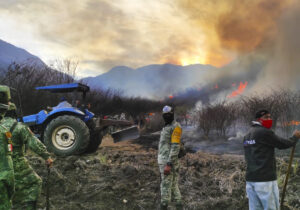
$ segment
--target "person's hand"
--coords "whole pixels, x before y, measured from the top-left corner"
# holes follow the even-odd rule
[[[300,137],[300,131],[299,130],[295,130],[293,134],[293,136],[294,136],[299,139]]]
[[[46,161],[46,165],[49,165],[47,166],[52,167],[53,161],[51,158],[48,158]]]
[[[172,167],[168,165],[167,164],[164,168],[164,175],[169,175],[171,171],[171,169]]]

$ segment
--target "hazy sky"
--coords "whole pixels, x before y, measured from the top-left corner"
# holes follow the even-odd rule
[[[169,63],[184,65],[199,63],[217,66],[223,66],[241,54],[250,52],[256,49],[265,47],[278,33],[276,22],[283,11],[298,0],[147,0],[27,0],[0,0],[0,39],[25,49],[31,53],[38,56],[49,64],[56,59],[73,59],[79,61],[79,76],[96,76],[109,70],[115,66],[124,65],[134,68],[150,64]]]

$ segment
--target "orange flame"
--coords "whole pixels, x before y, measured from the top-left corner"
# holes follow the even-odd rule
[[[300,121],[297,121],[293,120],[289,122],[284,122],[283,125],[285,127],[289,126],[293,126],[294,124],[294,126],[297,125],[295,126],[300,125]]]
[[[241,82],[240,83],[240,84],[237,90],[233,91],[230,95],[226,96],[229,98],[232,98],[237,96],[243,93],[248,83],[247,80],[245,83]]]
[[[173,95],[169,95],[169,99],[173,99],[175,97]]]

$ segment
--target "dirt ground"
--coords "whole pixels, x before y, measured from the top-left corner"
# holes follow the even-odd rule
[[[153,210],[158,208],[160,200],[159,185],[160,181],[157,160],[157,147],[158,135],[148,135],[134,141],[121,142],[113,145],[112,139],[108,137],[104,138],[101,145],[96,153],[78,156],[56,157],[49,179],[50,201],[50,209],[90,210],[103,209],[126,209],[130,210],[139,209]],[[243,155],[214,155],[198,151],[197,153],[189,153],[181,159],[180,180],[179,186],[184,202],[185,209],[248,209],[247,199],[245,195],[245,165]],[[287,205],[286,209],[300,209],[300,171],[299,166],[294,164],[286,197]],[[43,179],[43,191],[38,203],[39,209],[45,209],[46,197],[45,199],[47,172],[43,159],[29,154],[29,160],[36,171]],[[287,166],[287,159],[282,158],[278,160],[280,189],[281,188]],[[176,209],[171,205],[170,209]]]

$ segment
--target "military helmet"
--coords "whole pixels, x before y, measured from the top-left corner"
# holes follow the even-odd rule
[[[0,103],[4,104],[8,104],[11,99],[10,90],[8,86],[0,85]]]

